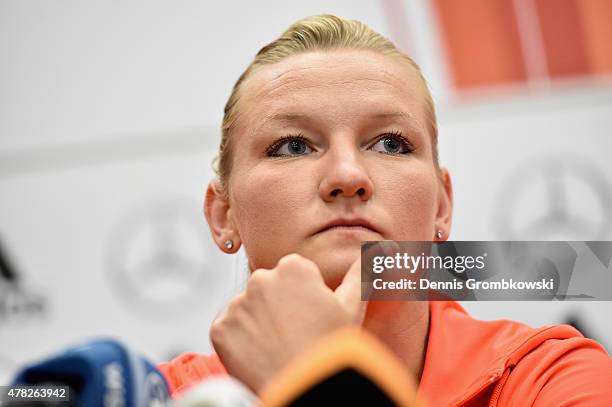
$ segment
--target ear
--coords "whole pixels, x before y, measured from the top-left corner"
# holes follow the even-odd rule
[[[453,193],[452,184],[449,172],[446,168],[441,168],[440,170],[439,185],[440,183],[438,198],[438,210],[436,215],[434,235],[434,241],[446,241],[450,234],[452,223],[453,199]],[[442,237],[438,238],[436,235],[438,231],[442,231]]]
[[[210,229],[213,238],[220,249],[227,253],[234,253],[240,248],[240,239],[232,217],[232,211],[229,200],[219,180],[215,179],[209,183],[206,193],[204,205],[204,213]],[[229,241],[233,243],[229,248],[226,244]]]

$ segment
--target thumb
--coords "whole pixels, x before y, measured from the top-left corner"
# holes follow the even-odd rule
[[[355,322],[361,324],[363,321],[367,307],[368,302],[361,299],[361,257],[360,255],[354,263],[353,263],[344,277],[340,285],[335,290],[334,294],[344,308],[355,318]]]

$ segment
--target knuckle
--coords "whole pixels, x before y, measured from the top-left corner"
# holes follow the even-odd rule
[[[236,330],[245,315],[244,311],[246,304],[246,298],[245,293],[240,293],[234,297],[222,314],[212,322],[209,331],[209,336],[212,343],[215,348],[220,350],[225,348],[232,340],[232,336],[236,334]]]
[[[311,260],[300,255],[296,253],[292,253],[283,257],[278,264],[278,269],[285,269],[289,268],[292,269],[292,272],[318,272],[318,268],[315,263]]]
[[[278,265],[280,267],[287,267],[299,265],[304,259],[302,256],[296,253],[293,253],[286,255],[279,260]]]
[[[221,318],[216,320],[211,324],[210,333],[209,331],[211,341],[214,343],[218,343],[222,341],[224,336],[225,328],[225,326],[223,318]]]
[[[232,300],[228,306],[227,311],[227,313],[225,317],[226,319],[236,315],[237,312],[244,306],[245,302],[245,293],[240,293]]]
[[[266,273],[260,270],[253,273],[249,279],[247,286],[247,290],[263,290],[268,283],[268,279]]]
[[[250,278],[245,291],[245,295],[252,300],[255,298],[265,297],[265,293],[268,289],[269,285],[267,276],[263,276],[263,273],[258,272],[253,274]]]

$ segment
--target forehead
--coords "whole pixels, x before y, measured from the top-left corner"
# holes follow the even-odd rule
[[[413,67],[396,57],[382,55],[371,51],[359,50],[330,50],[304,53],[288,57],[277,63],[258,67],[242,84],[239,102],[239,123],[252,128],[268,117],[286,112],[328,117],[337,123],[375,114],[384,114],[390,111],[404,113],[414,117],[423,125],[424,85]]]

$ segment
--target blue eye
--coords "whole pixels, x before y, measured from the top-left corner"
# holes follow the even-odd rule
[[[409,142],[403,137],[399,134],[390,134],[382,137],[372,146],[372,150],[382,153],[387,154],[409,154],[413,152],[413,150]]]
[[[288,137],[284,137],[280,139],[271,145],[266,151],[268,155],[272,157],[295,156],[305,155],[314,151],[306,142],[303,137],[299,136],[290,136]]]

